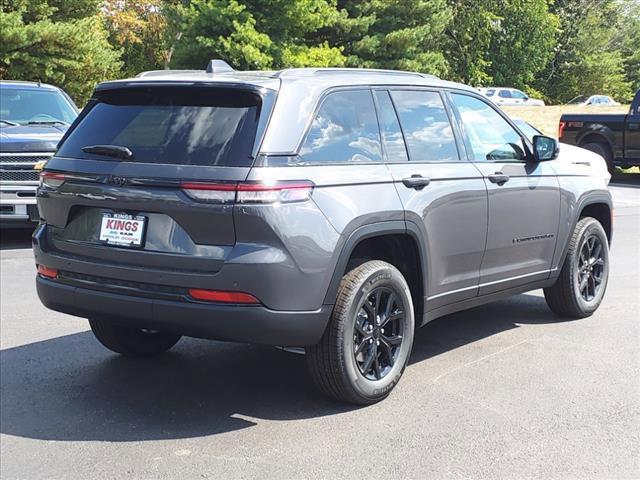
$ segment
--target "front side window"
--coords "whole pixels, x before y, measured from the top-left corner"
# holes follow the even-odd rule
[[[528,98],[523,92],[516,90],[515,90],[511,92],[511,96],[514,98],[519,99],[524,99]]]
[[[350,90],[330,93],[323,101],[302,145],[299,155],[304,163],[358,163],[381,162],[382,158],[380,136],[374,104],[370,90]]]
[[[512,96],[510,91],[508,90],[500,90],[499,92],[499,96],[503,98],[511,98]]]
[[[464,129],[472,150],[474,161],[521,161],[525,159],[525,151],[522,139],[516,130],[495,110],[484,101],[467,95],[453,94],[452,100],[461,118]]]
[[[437,92],[422,91],[398,90],[390,92],[400,120],[409,154],[409,160],[415,162],[445,162],[458,161],[459,157],[453,132],[449,118],[441,98]]]
[[[376,91],[375,94],[379,110],[379,117],[383,143],[385,149],[388,162],[403,162],[408,160],[408,157],[405,144],[399,122],[388,92],[386,91]]]

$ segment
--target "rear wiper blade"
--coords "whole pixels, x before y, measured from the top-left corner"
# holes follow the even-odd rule
[[[67,126],[70,125],[66,122],[57,120],[55,121],[31,121],[27,122],[27,125],[63,125]]]
[[[89,146],[86,146],[81,149],[83,152],[92,154],[101,155],[117,158],[123,159],[127,160],[133,158],[133,154],[129,148],[123,146],[113,145],[93,145]]]

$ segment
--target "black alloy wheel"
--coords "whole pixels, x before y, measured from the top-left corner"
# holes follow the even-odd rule
[[[585,239],[580,251],[577,272],[579,285],[578,286],[580,294],[585,301],[590,302],[596,298],[603,283],[603,279],[605,263],[603,256],[603,246],[599,237],[595,235],[590,235]]]
[[[372,380],[379,380],[385,377],[391,370],[397,359],[403,339],[405,316],[405,310],[402,300],[391,289],[384,287],[378,287],[370,293],[368,297],[364,298],[359,307],[354,326],[354,357],[360,373],[366,378]]]

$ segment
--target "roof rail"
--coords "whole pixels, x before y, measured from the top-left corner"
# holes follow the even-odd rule
[[[423,78],[440,79],[437,76],[429,74],[417,72],[412,72],[384,69],[351,68],[292,68],[288,69],[284,69],[277,72],[272,76],[277,77],[290,76],[304,74],[309,75],[334,73],[351,74],[372,74],[399,75],[418,76]]]
[[[136,78],[164,76],[169,74],[184,73],[201,73],[201,70],[174,70],[167,69],[163,70],[143,71],[136,75]]]
[[[228,63],[223,60],[217,59],[211,59],[206,69],[206,72],[215,74],[231,72],[235,71]]]

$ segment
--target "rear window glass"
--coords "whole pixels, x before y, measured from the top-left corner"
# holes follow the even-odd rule
[[[261,97],[251,92],[234,89],[203,87],[186,89],[177,87],[154,87],[111,91],[101,95],[59,149],[57,156],[114,161],[114,158],[83,151],[83,147],[98,145],[114,145],[128,148],[134,155],[127,161],[148,163],[212,166],[250,166],[253,160],[252,152],[260,114]]]
[[[303,161],[309,163],[382,162],[379,131],[375,109],[371,92],[367,90],[350,90],[330,93],[323,102],[314,120],[302,146],[299,154]]]
[[[390,92],[396,107],[406,142],[410,161],[423,162],[449,162],[459,160],[457,148],[451,125],[441,97],[437,92],[427,91],[418,91],[401,90]]]

